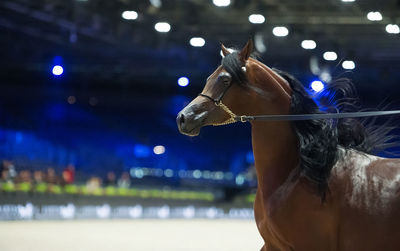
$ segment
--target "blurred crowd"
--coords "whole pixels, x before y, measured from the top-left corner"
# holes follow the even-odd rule
[[[18,170],[12,161],[8,160],[2,160],[0,167],[0,185],[5,183],[12,184],[22,184],[20,183],[35,185],[43,183],[63,186],[77,183],[76,180],[75,166],[71,164],[68,165],[58,174],[55,169],[50,167],[45,170],[36,170],[32,171],[27,169]],[[103,178],[97,176],[93,176],[79,183],[86,183],[87,190],[94,190],[101,187],[112,186],[122,188],[129,188],[131,184],[130,176],[128,172],[123,172],[118,179],[116,174],[111,171]]]

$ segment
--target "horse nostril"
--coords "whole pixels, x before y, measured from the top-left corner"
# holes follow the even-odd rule
[[[176,119],[176,120],[179,130],[182,130],[184,126],[185,122],[185,115],[184,117],[183,113],[179,113]]]
[[[185,122],[185,116],[182,114],[181,113],[179,120],[180,125],[183,125]]]

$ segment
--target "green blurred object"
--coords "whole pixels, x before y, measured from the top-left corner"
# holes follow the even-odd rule
[[[178,192],[179,191],[169,191],[169,195],[167,199],[180,199],[183,194]]]
[[[16,190],[14,183],[10,182],[6,182],[2,184],[1,189],[2,191],[9,192],[15,192]]]
[[[254,203],[256,195],[254,194],[250,194],[252,195],[248,195],[247,198],[247,202]]]
[[[34,190],[34,191],[39,193],[43,193],[47,192],[48,187],[47,183],[42,182],[37,184],[36,183]]]
[[[104,195],[104,192],[102,188],[98,188],[94,189],[91,193],[92,195],[99,196]]]
[[[89,191],[86,186],[81,186],[80,188],[81,194],[85,195],[89,195],[90,194]]]
[[[62,194],[63,192],[61,186],[57,185],[50,184],[48,187],[49,192],[55,194]]]
[[[139,197],[144,198],[150,198],[151,196],[151,192],[147,190],[139,190]]]
[[[118,188],[117,190],[117,194],[120,196],[129,196],[129,192],[130,192],[128,188]]]
[[[105,195],[109,196],[113,196],[117,195],[117,189],[113,186],[108,186],[104,189]]]
[[[129,189],[129,195],[134,197],[139,195],[139,191],[138,190],[133,188],[134,189]]]
[[[73,184],[67,184],[69,185],[65,185],[64,190],[65,193],[70,194],[78,194],[79,192],[79,187]]]
[[[81,194],[84,195],[89,195],[100,196],[104,195],[104,190],[101,188],[96,188],[88,189],[88,187],[86,186],[81,186]]]
[[[20,183],[15,185],[11,182],[8,182],[0,184],[0,190],[6,192],[13,192],[17,191],[22,192],[28,192],[32,190],[33,192],[42,193],[48,192],[54,194],[79,194],[87,196],[122,196],[137,197],[146,199],[148,198],[176,200],[195,200],[212,201],[215,199],[213,193],[209,192],[184,191],[170,190],[152,189],[120,188],[113,186],[108,186],[104,188],[99,187],[99,188],[90,189],[85,185],[80,186],[73,184],[69,184],[62,187],[58,185],[44,183],[40,183],[33,186],[27,182]],[[253,203],[255,195],[248,195],[245,200]]]
[[[150,191],[151,197],[156,198],[162,198],[162,192],[163,191],[154,189]]]
[[[31,183],[27,182],[20,182],[22,183],[18,183],[16,186],[16,191],[23,192],[28,192],[30,191],[32,187]]]

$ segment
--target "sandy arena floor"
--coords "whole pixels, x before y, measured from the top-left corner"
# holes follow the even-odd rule
[[[98,251],[114,250],[119,251],[205,251],[258,251],[262,245],[262,240],[258,233],[254,222],[245,220],[78,220],[74,221],[28,221],[0,222],[0,251],[87,251],[91,250]]]

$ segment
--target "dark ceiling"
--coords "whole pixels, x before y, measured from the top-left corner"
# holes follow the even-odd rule
[[[159,8],[155,7],[147,0],[4,0],[0,3],[0,75],[3,86],[18,92],[23,88],[31,88],[55,82],[67,82],[69,88],[83,91],[87,90],[119,93],[128,91],[159,92],[168,94],[181,92],[176,85],[176,79],[183,75],[190,77],[192,83],[184,92],[189,94],[198,92],[205,79],[220,62],[219,43],[222,42],[229,46],[242,46],[248,38],[256,38],[266,46],[267,50],[261,54],[261,61],[272,67],[277,67],[290,72],[303,81],[308,81],[313,78],[310,68],[311,57],[334,76],[344,76],[352,78],[361,92],[374,98],[400,98],[400,34],[387,34],[385,24],[394,23],[400,24],[400,0],[359,0],[347,3],[337,0],[301,0],[233,0],[229,7],[216,7],[211,0],[164,0]],[[64,77],[57,79],[51,78],[50,69],[56,58],[61,59],[65,69]],[[339,61],[352,58],[357,64],[352,74],[344,74]],[[154,23],[164,21],[171,23],[171,32],[161,34],[154,30]],[[288,37],[274,37],[271,31],[276,25],[288,27],[290,32]],[[322,59],[322,52],[332,49],[338,53],[338,60],[330,64]],[[206,46],[199,48],[191,47],[188,41],[193,35],[205,38]],[[248,15],[255,13],[263,14],[267,21],[262,24],[249,24]],[[300,44],[303,39],[314,39],[317,43],[317,49],[310,51],[302,49]],[[123,20],[120,14],[125,10],[135,10],[140,14],[137,20]],[[383,21],[371,22],[365,17],[369,11],[380,11],[383,16]]]

